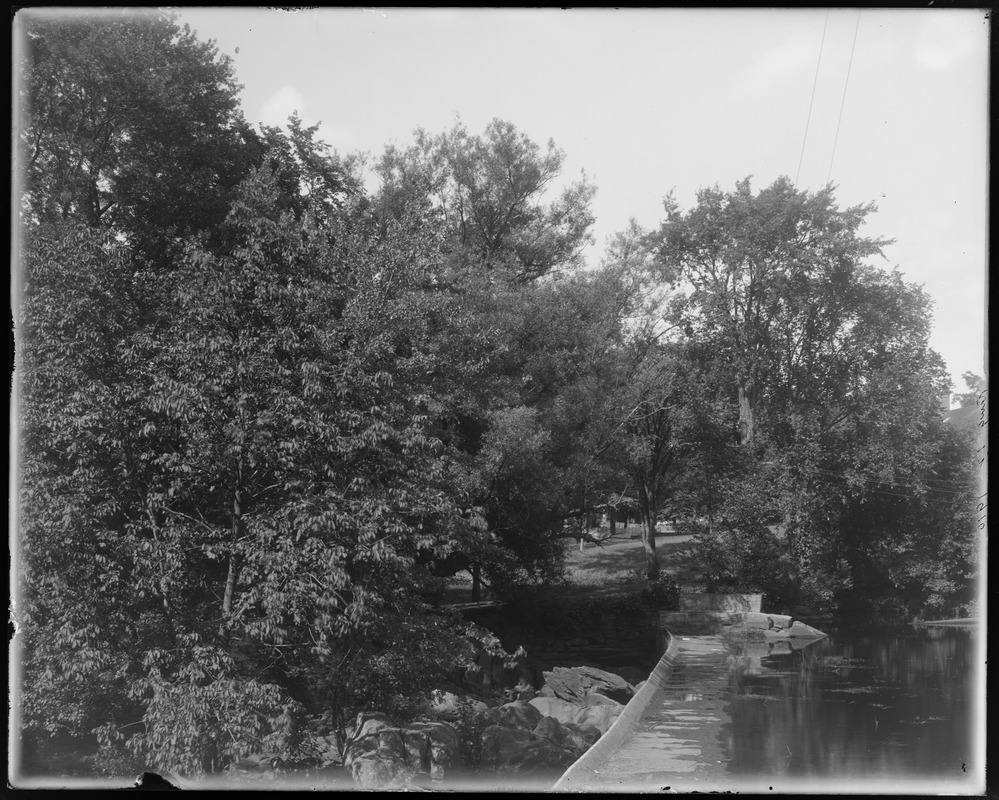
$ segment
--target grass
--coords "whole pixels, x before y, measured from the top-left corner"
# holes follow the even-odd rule
[[[567,545],[566,562],[566,579],[572,590],[595,596],[630,593],[641,589],[641,584],[634,576],[635,571],[645,572],[646,556],[641,540],[627,535],[619,535],[598,545],[587,543],[581,552],[577,543]],[[672,575],[682,586],[696,581],[696,577],[691,572],[688,562],[678,553],[687,546],[690,537],[680,537],[660,534],[657,538],[656,551],[662,569]]]
[[[634,594],[641,590],[643,584],[635,576],[636,570],[644,573],[646,564],[645,552],[640,538],[631,538],[638,533],[638,526],[632,526],[614,537],[605,539],[599,544],[586,543],[581,552],[577,541],[566,540],[565,584],[559,587],[559,594],[601,597]],[[698,585],[698,577],[692,572],[688,561],[679,554],[691,537],[663,534],[658,534],[656,550],[662,569],[670,574],[683,587]],[[471,579],[466,573],[459,573],[452,580],[443,597],[443,603],[468,603],[471,599]],[[492,600],[493,594],[483,586],[481,600]],[[599,532],[606,535],[607,529]]]

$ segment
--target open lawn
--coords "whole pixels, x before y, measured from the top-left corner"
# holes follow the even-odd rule
[[[628,594],[640,591],[643,585],[636,579],[635,571],[645,571],[645,552],[640,539],[631,537],[632,530],[603,540],[600,544],[586,543],[581,552],[577,541],[566,540],[565,585],[559,587],[559,593],[570,594],[577,593],[589,596],[602,596]],[[692,537],[688,535],[658,534],[656,549],[662,569],[670,574],[684,589],[698,584],[698,576],[692,573],[688,560],[680,554]],[[443,597],[444,604],[467,603],[471,600],[471,581],[467,573],[459,573],[452,580]],[[484,586],[481,600],[491,600],[495,596]],[[590,531],[593,535],[607,534],[603,531]]]
[[[572,587],[592,595],[614,594],[635,591],[641,587],[634,574],[636,570],[644,573],[646,559],[641,540],[628,535],[605,540],[601,545],[587,543],[581,552],[577,544],[567,544],[566,563],[566,580]],[[688,559],[682,558],[679,551],[684,550],[692,537],[660,534],[657,538],[656,550],[662,569],[670,574],[681,586],[697,582],[695,575],[691,574]]]

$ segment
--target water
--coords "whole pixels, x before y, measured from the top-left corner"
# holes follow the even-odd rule
[[[877,633],[838,633],[804,646],[733,643],[716,636],[681,637],[682,657],[674,673],[653,699],[631,737],[604,763],[593,781],[605,788],[761,790],[834,786],[846,790],[897,791],[903,786],[920,789],[933,785],[945,791],[970,792],[969,778],[982,776],[984,751],[972,725],[978,705],[984,712],[984,697],[977,697],[978,630],[963,628],[911,628]]]

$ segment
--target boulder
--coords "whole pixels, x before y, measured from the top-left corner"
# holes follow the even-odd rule
[[[430,713],[443,720],[456,720],[460,718],[463,710],[480,711],[487,709],[488,705],[484,702],[468,696],[460,696],[450,692],[442,692],[436,700],[431,704]]]
[[[600,695],[589,695],[586,705],[575,704],[557,697],[538,697],[529,702],[544,715],[549,716],[564,724],[571,723],[595,727],[602,733],[607,730],[623,709],[622,705]]]
[[[482,736],[482,766],[500,773],[510,773],[527,775],[562,771],[574,762],[576,757],[573,751],[559,746],[546,739],[536,736],[530,731],[498,725],[486,727]]]
[[[770,615],[760,612],[748,612],[743,615],[741,622],[735,622],[736,626],[741,626],[748,629],[767,630],[773,628],[773,621]]]
[[[545,686],[549,688],[551,695],[572,702],[582,702],[591,694],[599,694],[625,704],[635,693],[634,687],[620,676],[595,667],[581,666],[569,668],[556,666],[551,672],[544,672]],[[542,694],[547,694],[543,687]]]
[[[613,673],[592,667],[578,667],[582,683],[589,692],[599,694],[621,703],[626,703],[635,695],[635,687],[623,678]]]
[[[579,671],[575,668],[555,667],[552,671],[543,673],[544,681],[544,688],[548,688],[553,696],[574,703],[580,703],[585,699],[586,693]]]
[[[553,718],[561,722],[571,722],[575,721],[575,717],[581,707],[566,700],[552,696],[540,696],[529,701],[529,704],[536,708],[542,715]]]
[[[357,715],[352,730],[352,735],[355,740],[363,740],[374,736],[379,732],[388,728],[393,728],[397,727],[396,723],[387,715],[379,712],[362,712]]]
[[[813,639],[817,638],[826,637],[824,633],[815,628],[800,621],[796,620],[789,626],[786,632],[789,638]]]
[[[353,779],[362,789],[371,790],[390,788],[400,783],[400,763],[387,759],[381,758],[373,754],[365,754],[350,761],[349,768]]]
[[[547,740],[559,746],[564,746],[567,735],[566,730],[562,723],[550,716],[543,716],[533,731],[534,735]]]
[[[426,722],[400,726],[383,714],[361,713],[355,722],[352,740],[347,752],[344,766],[363,789],[396,788],[405,785],[418,774],[429,774],[432,780],[442,780],[447,771],[458,763],[459,746],[457,732],[449,725],[442,722]]]
[[[534,729],[543,716],[540,710],[529,702],[523,701],[514,701],[498,707],[490,715],[498,724],[530,731]]]
[[[746,641],[771,643],[792,640],[812,640],[824,637],[826,634],[788,615],[748,612],[721,629],[723,634],[737,637]]]
[[[437,722],[425,722],[423,723],[413,723],[404,730],[408,732],[425,736],[427,743],[424,752],[424,758],[421,771],[429,773],[433,780],[442,780],[447,771],[459,763],[459,744],[457,732],[449,725]]]
[[[603,733],[607,731],[620,714],[623,707],[618,703],[616,707],[608,706],[591,706],[581,708],[572,721],[580,725],[595,727]]]
[[[585,752],[599,740],[603,733],[600,729],[594,726],[570,722],[561,724],[566,734],[563,745],[569,745],[579,752],[580,755]]]
[[[535,736],[545,739],[558,746],[572,751],[577,758],[587,751],[600,737],[602,733],[598,728],[571,722],[561,723],[553,717],[543,717],[533,732]]]

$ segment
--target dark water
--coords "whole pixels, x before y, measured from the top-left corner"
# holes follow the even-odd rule
[[[965,628],[910,628],[866,633],[840,633],[806,644],[731,642],[719,636],[679,636],[680,653],[674,671],[654,695],[632,733],[579,779],[585,789],[639,791],[810,791],[900,793],[974,792],[984,773],[984,746],[974,724],[977,710],[984,712],[984,698],[977,680],[981,630]]]
[[[864,634],[837,633],[801,649],[769,653],[763,645],[745,645],[733,652],[727,689],[729,721],[721,725],[718,735],[732,775],[766,773],[800,777],[960,777],[977,755],[971,727],[976,707],[975,686],[976,629],[933,627]]]

